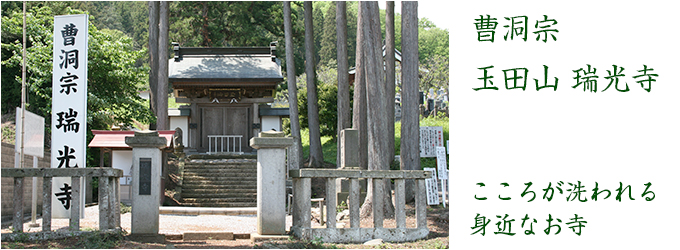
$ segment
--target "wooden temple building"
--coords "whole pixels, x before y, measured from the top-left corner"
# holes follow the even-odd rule
[[[288,115],[288,108],[272,109],[266,103],[273,103],[277,84],[283,81],[279,59],[275,57],[276,42],[272,42],[269,47],[184,48],[173,42],[174,58],[169,59],[169,80],[177,102],[186,104],[179,109],[176,116],[187,117],[185,126],[171,124],[171,128],[182,127],[186,150],[198,152],[227,152],[246,153],[254,151],[249,145],[249,140],[263,130],[281,130],[280,118]]]

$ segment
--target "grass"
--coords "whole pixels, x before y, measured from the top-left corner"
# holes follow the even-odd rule
[[[336,140],[330,136],[322,136],[321,138],[322,150],[325,162],[334,163],[332,164],[337,164],[336,153],[337,155],[337,147]],[[309,155],[309,132],[307,128],[301,130],[301,138],[303,149],[303,157],[308,159]]]
[[[336,164],[337,144],[336,140],[330,136],[322,136],[321,139],[322,149],[325,162]],[[449,137],[449,118],[445,116],[441,116],[437,117],[428,117],[420,120],[420,126],[440,126],[443,128],[444,144]],[[303,158],[309,158],[309,132],[306,128],[301,131],[301,137],[303,149]],[[400,155],[401,126],[401,122],[395,122],[395,154]],[[436,168],[436,158],[421,158],[421,168],[430,167]],[[447,156],[447,163],[448,161],[448,154]]]

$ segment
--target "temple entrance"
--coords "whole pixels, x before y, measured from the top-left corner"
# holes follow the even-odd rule
[[[239,140],[233,141],[222,141],[213,139],[211,147],[215,147],[217,142],[219,148],[224,147],[222,151],[229,152],[241,151],[242,152],[251,152],[252,148],[248,145],[248,141],[252,136],[249,126],[252,122],[252,105],[235,106],[199,105],[200,118],[201,124],[200,145],[202,150],[207,151],[211,142],[208,136],[223,135],[239,135],[243,137]]]

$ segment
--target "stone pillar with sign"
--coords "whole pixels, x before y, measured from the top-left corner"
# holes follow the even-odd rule
[[[286,148],[293,144],[293,138],[289,137],[284,137],[284,132],[267,131],[259,133],[259,137],[254,137],[250,139],[250,146],[258,150],[257,153],[257,234],[262,235],[285,235],[285,225],[286,212],[285,205],[286,195],[285,191],[286,165]]]
[[[88,20],[88,14],[76,15],[54,16],[53,51],[53,71],[51,133],[51,168],[84,168],[86,160],[87,106],[87,96]],[[52,218],[70,218],[72,206],[71,205],[72,195],[77,193],[81,195],[80,200],[85,201],[85,191],[74,190],[74,187],[84,187],[85,181],[82,177],[79,184],[71,183],[71,177],[58,177],[53,179],[52,212]],[[77,206],[81,210],[80,215],[84,215],[84,206]]]
[[[157,131],[144,131],[142,132],[135,132],[133,137],[125,137],[125,143],[130,146],[133,150],[132,184],[131,194],[132,198],[131,234],[136,235],[157,235],[159,228],[159,211],[161,171],[162,162],[161,149],[165,147],[167,143],[167,139],[159,136]]]

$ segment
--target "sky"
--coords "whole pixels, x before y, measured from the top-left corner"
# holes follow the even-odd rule
[[[419,19],[425,17],[434,23],[439,28],[451,30],[452,22],[450,18],[451,10],[450,8],[451,4],[450,2],[442,1],[436,1],[431,0],[427,1],[418,1],[418,15]],[[395,13],[401,13],[401,1],[395,1]],[[380,9],[385,9],[385,1],[378,1]]]

